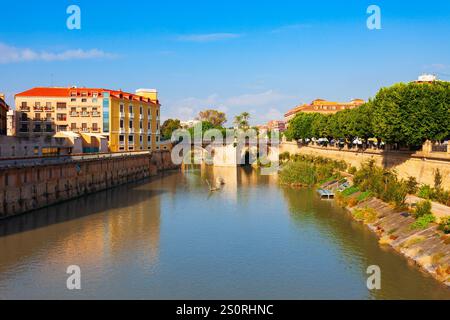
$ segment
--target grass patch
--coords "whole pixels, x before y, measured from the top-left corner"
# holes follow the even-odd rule
[[[353,215],[358,221],[362,221],[367,224],[370,224],[376,222],[377,218],[377,212],[372,208],[366,208],[368,207],[361,209],[356,209],[353,211]]]
[[[364,191],[366,192],[362,192],[357,198],[358,202],[362,202],[366,200],[373,195],[372,194],[370,191]]]
[[[359,191],[359,188],[355,186],[352,186],[348,188],[342,192],[340,193],[345,197],[347,197]]]
[[[417,219],[411,226],[411,229],[426,229],[429,225],[431,223],[435,222],[435,217],[431,214],[425,214]]]
[[[402,245],[403,248],[410,248],[410,247],[419,243],[425,240],[425,237],[421,236],[416,236],[414,237],[413,237],[404,242]]]

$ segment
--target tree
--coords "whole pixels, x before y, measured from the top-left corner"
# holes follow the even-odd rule
[[[171,139],[172,135],[172,133],[176,130],[181,128],[180,121],[181,120],[175,119],[169,119],[165,121],[161,127],[161,133],[162,137],[164,140],[168,140]]]
[[[250,115],[248,112],[244,112],[239,115],[235,116],[234,123],[239,129],[247,130],[249,127],[249,123]]]
[[[374,132],[376,136],[381,138],[388,143],[396,143],[408,146],[420,146],[427,140],[439,141],[449,137],[450,127],[450,83],[446,82],[435,82],[427,84],[421,83],[397,84],[391,87],[381,89],[378,93],[373,101],[374,106],[373,115]]]
[[[209,110],[201,111],[199,114],[197,119],[203,121],[209,122],[210,123],[215,127],[222,127],[227,120],[225,113],[218,111],[219,110],[207,109]]]

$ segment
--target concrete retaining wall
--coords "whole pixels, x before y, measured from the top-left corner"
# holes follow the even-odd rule
[[[8,217],[47,206],[126,183],[140,180],[155,175],[160,171],[176,168],[172,163],[170,157],[170,152],[166,151],[157,152],[148,155],[143,154],[105,159],[95,159],[57,164],[5,168],[0,170],[0,218]]]
[[[374,150],[369,150],[365,152],[359,152],[345,149],[341,150],[316,146],[299,146],[294,142],[284,142],[280,144],[280,153],[287,152],[294,154],[303,154],[326,157],[337,160],[343,160],[355,167],[359,167],[361,164],[369,159],[374,159],[377,165],[396,170],[400,177],[405,179],[411,176],[416,177],[419,183],[434,185],[434,174],[438,168],[443,176],[443,185],[445,189],[450,189],[450,157],[445,153],[441,155],[438,153],[430,154],[425,154],[422,152],[411,153],[394,151],[390,152],[385,152]]]

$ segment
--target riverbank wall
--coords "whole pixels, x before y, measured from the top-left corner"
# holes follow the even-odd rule
[[[424,184],[433,185],[435,172],[439,169],[443,178],[442,186],[446,189],[450,189],[450,153],[440,152],[432,152],[428,150],[415,152],[397,151],[388,151],[369,149],[362,151],[344,149],[340,149],[332,147],[308,146],[301,146],[295,142],[289,142],[285,141],[280,144],[280,154],[287,151],[291,154],[301,154],[326,157],[336,160],[342,160],[355,167],[359,168],[362,163],[370,159],[374,160],[376,164],[385,168],[393,169],[398,173],[399,177],[406,179],[411,176],[416,178],[419,183]]]
[[[354,219],[358,210],[372,210],[377,213],[371,222],[366,224],[377,236],[381,245],[387,245],[393,248],[397,252],[439,281],[450,287],[450,236],[444,234],[438,230],[438,225],[433,223],[424,229],[415,229],[410,226],[416,221],[412,215],[407,211],[403,210],[402,211],[396,210],[384,202],[375,198],[371,198],[353,207],[346,207]]]
[[[160,172],[178,168],[172,163],[169,151],[156,151],[151,153],[147,152],[118,153],[68,157],[63,157],[55,159],[49,159],[39,158],[23,161],[18,160],[0,168],[0,219],[17,215],[95,192],[103,190],[127,183],[144,179],[156,175]]]

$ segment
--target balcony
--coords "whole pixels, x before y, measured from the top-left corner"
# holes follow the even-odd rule
[[[119,133],[123,134],[124,132],[125,134],[125,129],[124,128],[120,128],[119,131]]]
[[[142,114],[139,115],[139,120],[143,120],[143,118],[144,118]]]
[[[78,117],[79,115],[79,113],[77,112],[71,112],[70,115],[72,117]]]
[[[129,128],[128,132],[130,133],[134,133],[135,132],[134,128]]]
[[[119,114],[120,118],[124,118],[125,117],[125,113],[124,112],[120,112]]]
[[[129,118],[134,118],[134,113],[129,113]]]
[[[56,121],[60,122],[64,122],[67,121],[67,117],[57,117]]]
[[[92,114],[93,117],[100,117],[100,113],[96,111],[93,111]]]
[[[34,106],[33,109],[35,111],[42,111],[45,109],[43,107],[39,106]]]
[[[20,109],[20,111],[26,112],[30,112],[30,107],[28,106],[22,106],[18,109]]]
[[[48,117],[43,120],[46,122],[53,122],[54,120],[54,118],[52,117]]]
[[[83,111],[85,112],[81,112],[81,117],[89,117],[89,112]]]
[[[124,146],[125,144],[125,142],[123,141],[119,141],[119,146]]]

